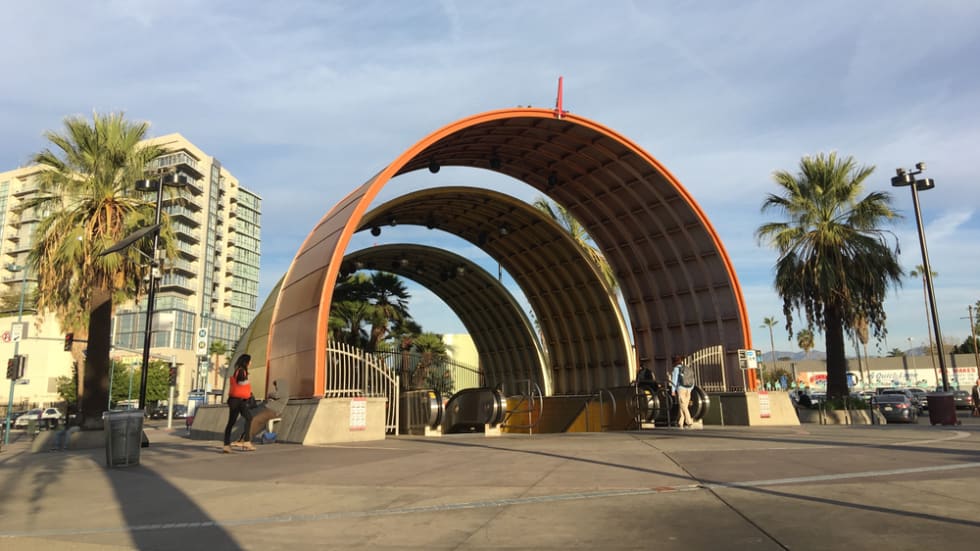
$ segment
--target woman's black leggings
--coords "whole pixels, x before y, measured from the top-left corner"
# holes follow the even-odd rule
[[[230,445],[231,441],[231,433],[240,414],[245,419],[244,429],[240,441],[246,441],[250,440],[249,435],[252,419],[252,415],[247,405],[246,399],[229,397],[228,401],[229,411],[229,419],[224,432],[224,445]]]

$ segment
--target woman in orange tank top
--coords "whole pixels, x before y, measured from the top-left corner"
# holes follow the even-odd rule
[[[250,440],[249,429],[252,420],[252,416],[247,403],[252,394],[248,371],[251,361],[251,356],[243,353],[236,362],[233,373],[230,379],[229,393],[227,402],[229,407],[229,418],[225,429],[223,453],[231,453],[231,433],[240,414],[244,419],[244,429],[241,437],[236,444],[244,451],[254,451],[255,449]]]

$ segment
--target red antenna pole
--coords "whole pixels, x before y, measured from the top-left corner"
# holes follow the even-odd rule
[[[561,118],[566,113],[563,109],[563,77],[559,75],[558,84],[558,88],[556,101],[555,114],[556,118]]]

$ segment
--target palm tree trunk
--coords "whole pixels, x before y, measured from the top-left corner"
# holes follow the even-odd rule
[[[937,382],[940,381],[940,376],[936,361],[936,357],[933,351],[933,347],[931,318],[928,300],[926,276],[925,272],[923,270],[923,276],[922,280],[923,286],[923,293],[927,326],[927,334],[929,341],[930,351],[930,355],[934,372]]]
[[[109,388],[109,375],[111,367],[110,355],[112,302],[110,289],[99,288],[92,291],[85,364],[84,372],[81,376],[83,389],[79,393],[79,411],[83,428],[96,429],[103,427],[102,414],[108,408]]]
[[[775,377],[776,369],[776,358],[774,342],[774,336],[772,326],[771,324],[769,327],[771,346],[771,356],[770,375],[771,379]]]
[[[825,307],[824,318],[826,326],[825,337],[825,342],[827,350],[827,398],[844,397],[849,394],[846,377],[847,366],[844,334],[841,316],[835,307],[829,305]]]
[[[866,383],[870,384],[871,380],[870,365],[867,347],[867,343],[865,341],[863,344],[867,376]]]

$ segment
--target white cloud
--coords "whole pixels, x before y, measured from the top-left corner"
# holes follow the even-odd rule
[[[42,131],[60,127],[63,116],[124,108],[130,118],[151,120],[154,134],[178,131],[215,156],[247,186],[263,196],[263,293],[274,285],[308,231],[340,199],[425,135],[463,116],[513,105],[553,106],[557,76],[565,75],[565,107],[610,127],[644,147],[681,180],[710,217],[738,269],[754,326],[782,309],[771,288],[774,253],[756,244],[752,233],[762,219],[758,210],[774,169],[794,170],[803,154],[835,150],[878,168],[868,188],[891,191],[907,218],[896,225],[907,269],[921,263],[908,193],[888,185],[894,168],[925,160],[938,187],[921,196],[943,327],[962,336],[962,311],[979,297],[977,255],[965,254],[980,235],[976,181],[976,143],[980,143],[980,74],[972,68],[980,55],[980,6],[972,2],[896,2],[868,4],[839,1],[804,4],[773,1],[692,3],[553,1],[452,2],[304,1],[286,3],[181,0],[166,3],[118,0],[98,3],[61,2],[55,12],[47,3],[15,2],[5,8],[0,73],[8,76],[0,102],[0,171],[18,166],[43,146]],[[919,286],[907,282],[888,303],[891,334],[924,338]],[[479,173],[443,171],[436,180],[419,175],[392,182],[378,201],[420,186],[483,183],[523,197],[529,193],[517,185]]]

